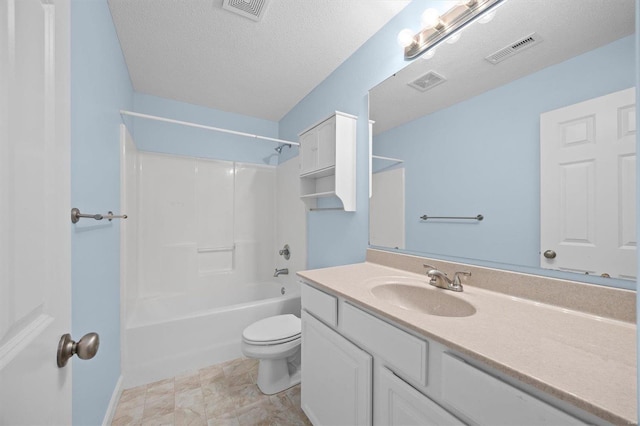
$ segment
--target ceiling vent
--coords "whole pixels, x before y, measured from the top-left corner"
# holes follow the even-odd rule
[[[260,21],[264,14],[269,0],[223,0],[223,9],[224,9],[255,21]]]
[[[425,74],[413,81],[407,84],[411,87],[419,91],[424,92],[436,86],[445,82],[446,78],[433,71],[429,71],[429,72]]]
[[[513,43],[506,47],[501,49],[486,57],[485,59],[491,63],[496,64],[520,52],[541,42],[542,40],[540,36],[535,33],[533,33]]]

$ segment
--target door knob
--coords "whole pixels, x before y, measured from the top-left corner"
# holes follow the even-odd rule
[[[543,254],[545,258],[550,259],[554,259],[556,256],[556,252],[552,250],[546,250]]]
[[[77,342],[73,341],[70,334],[64,334],[60,340],[57,353],[57,364],[59,368],[64,367],[69,359],[76,353],[80,359],[92,359],[96,354],[99,347],[99,335],[93,332],[85,335]]]

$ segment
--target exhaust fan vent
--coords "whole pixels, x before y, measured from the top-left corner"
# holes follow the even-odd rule
[[[261,21],[267,6],[268,0],[223,0],[223,9],[224,9],[250,19],[256,21]]]
[[[425,74],[413,81],[407,84],[411,87],[419,91],[424,92],[436,86],[445,82],[446,78],[433,71],[429,71],[429,72]]]
[[[542,40],[540,36],[535,33],[533,33],[515,42],[504,48],[499,50],[488,56],[485,59],[491,63],[496,64],[524,50],[541,42]]]

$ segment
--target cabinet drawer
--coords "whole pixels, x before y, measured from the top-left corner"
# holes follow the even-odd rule
[[[584,423],[570,415],[510,385],[480,370],[449,354],[444,353],[442,359],[442,396],[444,401],[477,424],[548,425],[584,425]]]
[[[397,328],[345,302],[343,306],[341,321],[341,331],[352,340],[360,344],[366,349],[381,356],[393,371],[405,377],[416,381],[422,385],[427,385],[428,343]]]
[[[429,398],[419,392],[385,368],[380,369],[378,384],[375,391],[375,424],[394,426],[451,425],[464,425],[460,421]]]
[[[301,295],[303,308],[330,326],[337,327],[337,298],[314,288],[301,282]]]

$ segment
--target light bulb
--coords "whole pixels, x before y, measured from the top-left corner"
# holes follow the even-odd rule
[[[452,44],[456,43],[460,38],[461,36],[461,32],[459,31],[455,33],[447,38],[447,43]]]
[[[469,8],[473,7],[477,2],[477,0],[459,0],[458,3],[458,5],[463,6],[465,6]]]
[[[441,24],[440,16],[437,10],[433,8],[429,8],[424,11],[421,17],[422,26],[426,29],[430,29],[436,27]]]
[[[413,44],[414,42],[413,32],[409,29],[404,29],[398,33],[397,40],[398,44],[402,47],[405,48]]]
[[[480,18],[478,20],[479,23],[484,24],[485,24],[491,21],[495,16],[495,10],[490,12],[489,12],[484,15]]]

